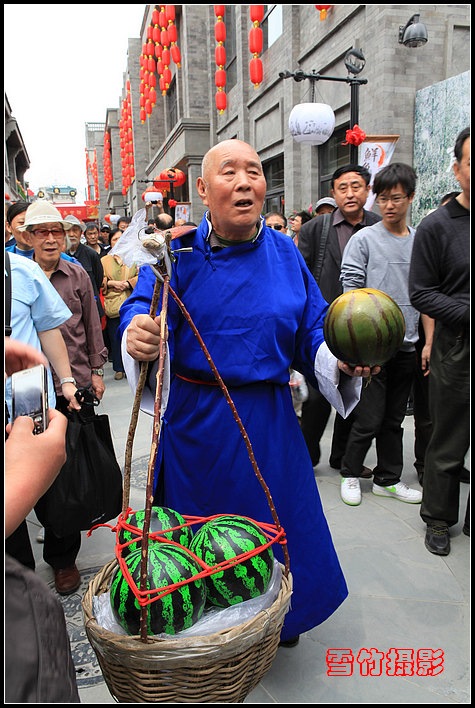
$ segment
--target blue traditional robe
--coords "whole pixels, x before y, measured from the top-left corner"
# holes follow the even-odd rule
[[[327,620],[347,596],[347,589],[319,498],[312,465],[293,407],[289,384],[289,368],[299,370],[316,387],[317,383],[344,416],[358,401],[360,381],[343,376],[348,406],[342,401],[338,369],[323,340],[322,324],[328,306],[292,240],[262,224],[254,241],[212,251],[209,241],[211,226],[206,214],[198,229],[172,242],[172,248],[192,247],[194,252],[177,254],[170,283],[187,308],[231,396],[251,442],[257,464],[273,498],[278,517],[286,533],[294,591],[280,639],[287,640]],[[169,348],[171,379],[167,406],[163,416],[157,468],[162,465],[164,492],[162,504],[187,515],[241,514],[262,522],[273,522],[266,496],[253,470],[242,435],[230,409],[193,332],[170,295],[168,308]],[[133,293],[121,308],[121,337],[135,315],[149,312],[155,277],[149,266],[142,267]],[[124,363],[131,386],[137,378],[138,366],[125,352],[126,340],[123,336]],[[143,394],[144,409],[153,412],[153,390]],[[282,549],[275,543],[272,549],[283,563]]]

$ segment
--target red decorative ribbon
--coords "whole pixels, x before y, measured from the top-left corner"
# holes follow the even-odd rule
[[[342,143],[342,145],[353,144],[351,145],[359,146],[366,138],[366,134],[356,123],[351,130],[347,130],[346,135],[346,142]]]

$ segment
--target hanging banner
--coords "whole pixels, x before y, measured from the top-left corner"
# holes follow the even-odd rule
[[[371,174],[371,178],[370,185],[372,186],[374,178],[379,171],[390,163],[399,135],[367,135],[365,139],[359,147],[359,160],[358,164],[367,168]],[[375,200],[375,194],[370,190],[365,206],[365,210],[371,210]]]

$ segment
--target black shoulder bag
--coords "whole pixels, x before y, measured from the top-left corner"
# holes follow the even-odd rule
[[[319,249],[314,273],[314,277],[318,284],[321,273],[324,258],[329,231],[331,224],[331,218],[332,214],[323,214],[323,220],[321,236],[319,245]]]
[[[118,516],[122,508],[122,474],[115,455],[108,415],[95,415],[94,408],[99,402],[88,389],[81,389],[75,394],[82,405],[81,411],[67,412],[68,422],[66,437],[66,446],[67,460],[52,485],[35,506],[35,512],[40,523],[60,537],[82,530],[88,530],[95,525],[105,523]]]

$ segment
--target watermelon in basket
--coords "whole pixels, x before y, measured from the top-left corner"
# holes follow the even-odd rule
[[[189,547],[193,536],[191,528],[185,521],[182,515],[175,511],[166,507],[152,506],[151,511],[149,534],[158,534],[185,547]],[[127,522],[122,524],[119,530],[118,541],[121,546],[124,545],[122,552],[123,557],[141,548],[141,532],[144,526],[145,513],[145,509],[133,512]]]
[[[252,552],[268,543],[268,540],[256,523],[244,517],[224,515],[206,522],[195,535],[189,549],[209,566],[230,561],[242,554]],[[207,600],[215,606],[227,607],[261,595],[266,591],[273,572],[273,549],[269,546],[258,553],[242,560],[238,563],[206,577]]]
[[[149,603],[147,617],[147,634],[152,635],[164,633],[173,635],[182,630],[190,627],[202,616],[206,598],[206,587],[203,579],[199,578],[182,585]],[[186,550],[169,543],[151,541],[148,550],[148,559],[147,590],[155,590],[188,580],[200,572],[201,568]],[[110,600],[114,615],[121,626],[131,635],[140,634],[140,604],[125,574],[119,565],[111,581]],[[141,568],[141,549],[125,556],[125,563],[135,586],[139,587]],[[155,598],[153,592],[149,598]]]

